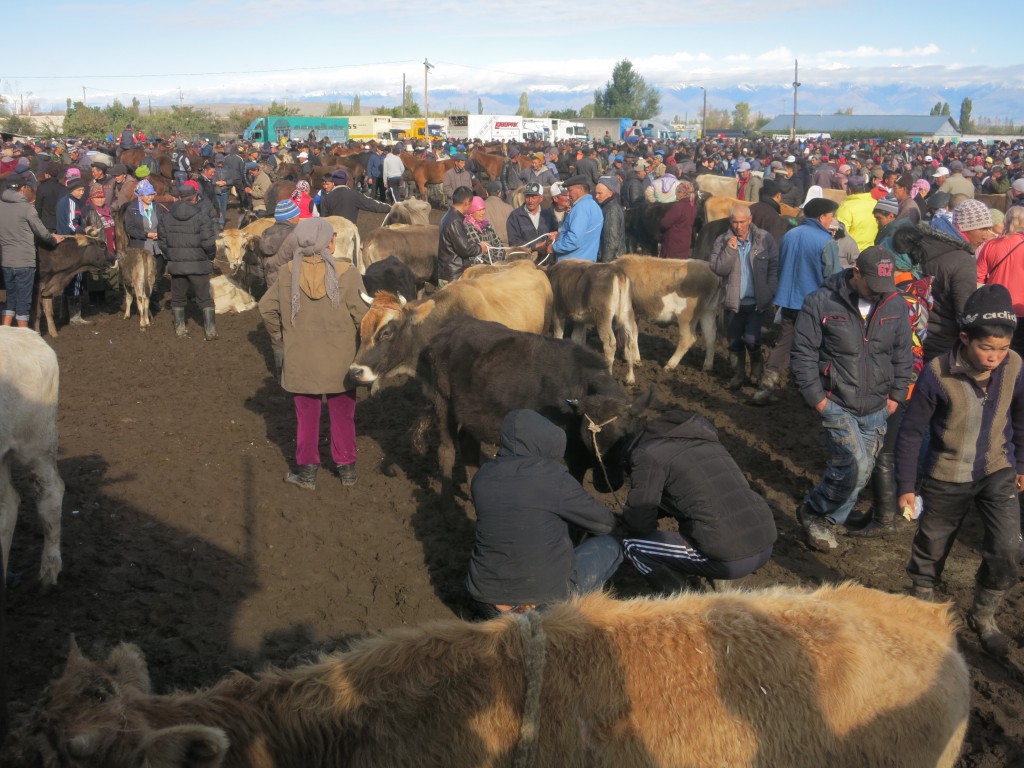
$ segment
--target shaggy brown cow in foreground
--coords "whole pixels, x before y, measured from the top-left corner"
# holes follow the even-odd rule
[[[211,689],[193,694],[151,695],[143,656],[135,646],[121,644],[102,663],[88,661],[73,647],[63,676],[53,684],[43,712],[21,729],[13,759],[41,765],[117,768],[334,768],[340,766],[467,766],[650,768],[654,766],[793,768],[942,768],[954,765],[964,736],[969,708],[968,671],[956,647],[948,608],[849,584],[810,592],[791,588],[620,602],[599,595],[554,607],[544,614],[509,615],[480,625],[451,620],[393,631],[359,642],[353,649],[289,671],[269,670],[254,679],[237,672]]]

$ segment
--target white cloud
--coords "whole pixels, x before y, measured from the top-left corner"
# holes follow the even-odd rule
[[[871,46],[861,46],[850,50],[824,51],[816,55],[821,57],[850,59],[849,58],[863,59],[868,58],[917,58],[935,55],[942,50],[933,42],[923,47],[911,48],[892,48],[882,49]]]

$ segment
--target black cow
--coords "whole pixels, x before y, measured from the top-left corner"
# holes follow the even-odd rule
[[[417,294],[416,279],[411,269],[397,256],[391,255],[381,261],[369,265],[363,277],[363,282],[366,293],[369,297],[375,296],[378,291],[384,291],[408,300],[416,298]]]
[[[592,394],[626,401],[625,393],[610,374],[602,356],[575,343],[511,330],[499,324],[462,316],[447,320],[430,340],[420,337],[416,325],[390,323],[378,331],[373,348],[361,352],[351,370],[355,380],[372,381],[403,365],[410,358],[417,360],[416,374],[430,392],[440,433],[438,454],[442,478],[442,503],[449,506],[454,502],[452,476],[456,459],[455,440],[462,431],[465,463],[473,463],[481,442],[497,443],[504,416],[513,409],[534,409],[567,431],[566,462],[571,473],[580,480],[592,463],[579,428],[580,418],[568,404]],[[609,483],[614,487],[622,485],[622,463],[613,456],[610,461]],[[596,474],[595,485],[604,489],[603,475]]]
[[[627,252],[654,255],[658,255],[658,249],[662,239],[661,221],[667,211],[674,203],[645,203],[625,210],[625,227]]]
[[[713,221],[703,225],[697,235],[692,252],[691,258],[707,262],[709,261],[715,242],[719,236],[729,230],[729,218],[724,218]]]
[[[113,267],[115,263],[113,255],[109,254],[100,242],[82,235],[69,236],[52,250],[43,246],[38,249],[38,265],[32,326],[41,331],[41,325],[39,321],[40,308],[45,316],[50,337],[58,337],[56,326],[53,317],[53,298],[60,297],[68,284],[77,273],[87,271],[101,271]]]

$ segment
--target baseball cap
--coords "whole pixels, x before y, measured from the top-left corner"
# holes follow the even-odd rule
[[[870,290],[877,294],[887,295],[895,291],[895,257],[887,249],[876,246],[871,246],[860,253],[856,261],[857,270],[864,278]]]
[[[566,193],[566,188],[562,182],[554,182],[550,187],[550,193],[551,197],[556,197],[562,195]]]
[[[531,182],[526,184],[524,190],[524,196],[538,196],[543,195],[543,190],[542,185],[537,182]]]

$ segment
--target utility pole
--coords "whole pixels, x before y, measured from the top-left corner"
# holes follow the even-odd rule
[[[148,100],[148,111],[150,116],[152,116],[152,108],[151,97],[149,97]]]
[[[424,62],[424,116],[426,120],[429,120],[428,98],[428,75],[430,69],[434,68],[434,65],[430,64],[428,60],[425,57]],[[425,136],[429,135],[429,129],[425,129]]]
[[[406,76],[403,72],[402,89],[402,101],[401,112],[402,118],[406,118]]]
[[[83,99],[82,101],[83,105],[87,105],[86,88],[84,85],[82,88],[83,95]]]
[[[794,60],[794,77],[793,86],[794,90],[793,117],[790,139],[794,142],[797,128],[798,100],[798,89],[801,84],[798,80],[798,60]]]
[[[178,89],[179,93],[179,104],[182,108],[183,106],[184,100],[183,93],[179,85]]]
[[[706,126],[707,104],[707,92],[705,86],[700,86],[702,90],[703,94],[702,123],[701,121],[701,138],[703,141],[706,137]]]

